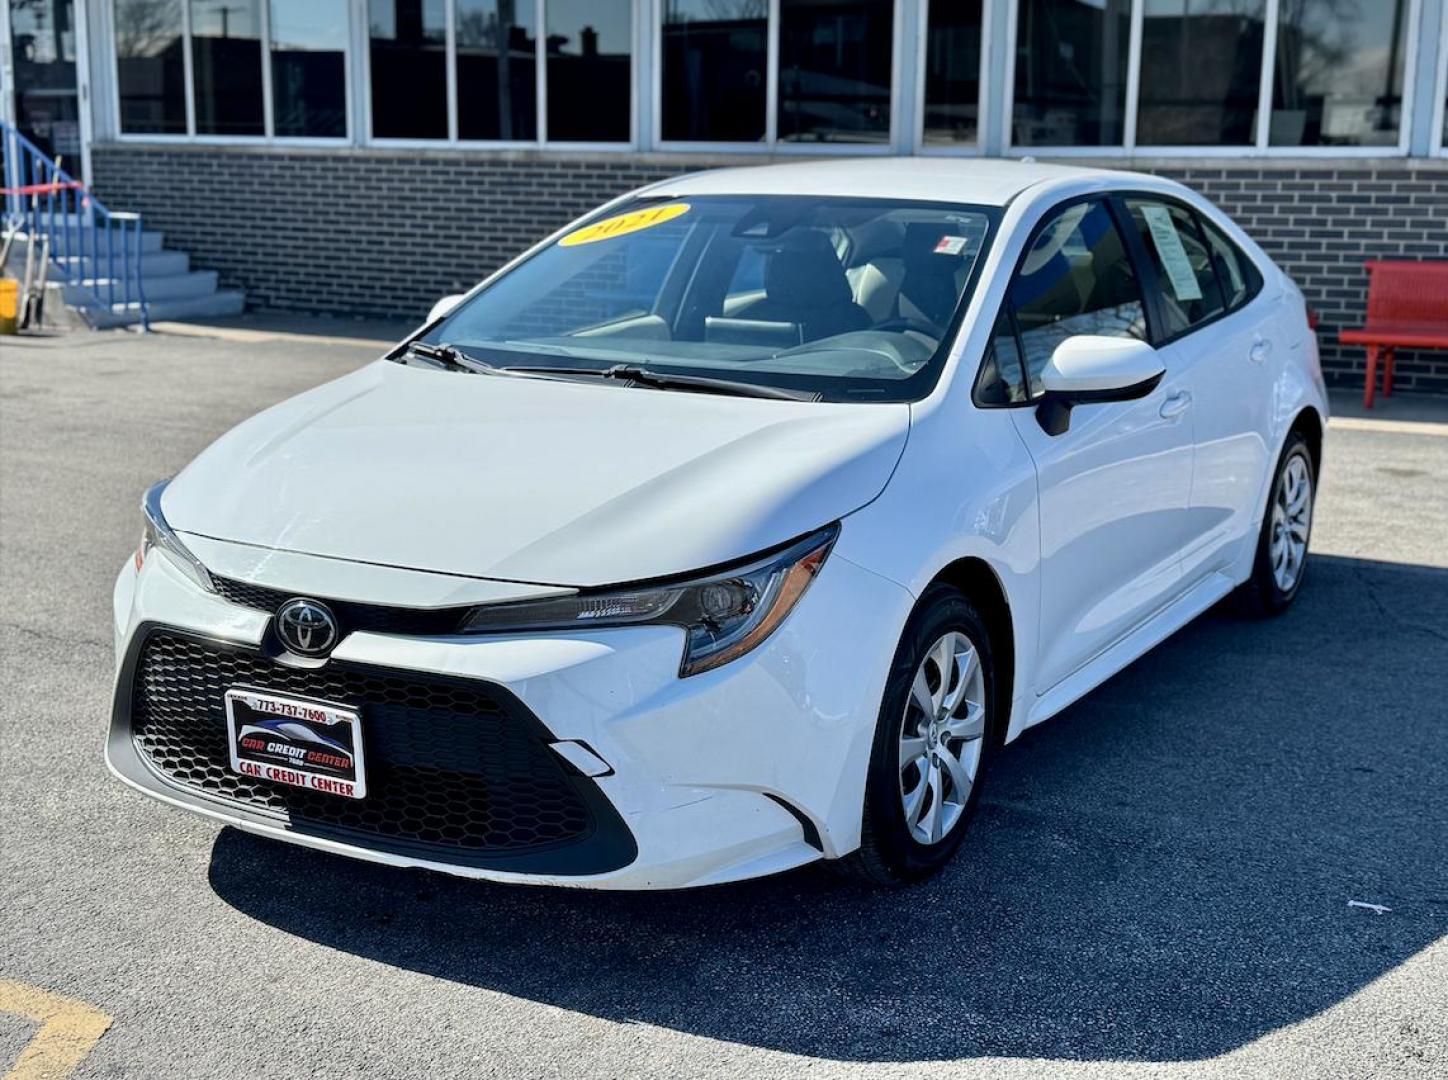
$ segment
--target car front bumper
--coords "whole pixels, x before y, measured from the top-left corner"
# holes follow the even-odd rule
[[[120,779],[160,800],[251,832],[365,859],[494,880],[622,889],[686,887],[763,875],[848,852],[858,845],[863,790],[878,709],[893,652],[913,599],[904,589],[834,554],[786,622],[754,652],[715,671],[679,679],[683,632],[664,626],[504,637],[413,637],[357,632],[345,637],[321,668],[301,669],[278,660],[267,648],[271,615],[199,589],[158,551],[138,570],[129,562],[117,579],[114,596],[117,678],[106,762]],[[171,720],[217,725],[218,694],[230,678],[285,692],[305,692],[315,679],[332,701],[340,693],[376,696],[374,736],[368,734],[368,701],[359,703],[371,771],[372,740],[399,741],[392,724],[432,722],[403,696],[444,685],[450,702],[489,698],[489,725],[518,725],[519,737],[463,748],[481,760],[475,782],[496,785],[483,793],[453,785],[423,791],[423,801],[480,797],[486,814],[502,814],[519,790],[508,770],[529,770],[550,793],[569,788],[569,807],[540,807],[544,843],[495,846],[474,835],[471,847],[456,847],[436,821],[421,822],[401,841],[389,822],[381,835],[366,832],[400,804],[380,797],[346,828],[321,827],[293,808],[238,793],[224,761],[177,758],[153,738],[159,701]],[[547,823],[583,812],[591,824],[562,843]],[[360,570],[354,600],[366,599],[366,568]],[[448,713],[447,723],[468,728],[474,721]],[[410,782],[427,786],[426,774],[412,769]],[[197,677],[196,665],[221,665]]]

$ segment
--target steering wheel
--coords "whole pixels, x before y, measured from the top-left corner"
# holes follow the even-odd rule
[[[915,331],[938,341],[942,340],[946,334],[945,329],[928,320],[904,316],[899,316],[877,324],[870,329],[877,331]]]

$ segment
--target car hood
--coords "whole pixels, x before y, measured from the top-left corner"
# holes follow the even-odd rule
[[[902,404],[835,404],[753,399],[646,389],[617,384],[460,374],[381,361],[261,413],[220,438],[177,477],[163,494],[162,509],[173,529],[210,538],[326,557],[485,578],[584,587],[661,577],[727,563],[793,538],[850,513],[879,495],[899,459],[909,430],[909,406]]]

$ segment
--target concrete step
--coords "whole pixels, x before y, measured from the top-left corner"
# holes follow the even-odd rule
[[[141,260],[141,273],[146,280],[186,273],[190,270],[190,256],[186,251],[163,250],[144,254]],[[93,261],[89,258],[73,260],[79,264],[81,276],[85,278],[104,277],[108,272],[107,260],[103,257]],[[49,280],[64,281],[69,275],[70,260],[52,260],[53,264],[50,271]],[[119,255],[116,260],[116,272],[119,277],[120,261]],[[13,272],[16,268],[13,256],[11,262]],[[23,261],[18,268],[23,270]]]
[[[164,233],[156,230],[144,230],[141,235],[143,253],[161,252],[164,247]],[[89,254],[90,238],[81,232],[72,231],[69,237],[79,253],[84,245],[84,254]],[[29,239],[22,233],[15,240],[11,255],[12,261],[18,251],[22,259]],[[58,236],[52,246],[52,255],[59,255],[64,249],[65,240]],[[122,239],[120,233],[116,232],[113,239],[113,246],[118,259],[122,249]],[[134,251],[135,237],[133,232],[126,235],[125,242]],[[104,258],[105,242],[103,235],[97,237],[96,241]],[[57,234],[64,229],[57,219]]]
[[[149,304],[149,313],[151,321],[184,321],[191,319],[211,318],[241,314],[245,305],[244,295],[241,291],[223,290],[204,296],[154,301]],[[87,320],[95,328],[108,328],[140,323],[139,305],[132,304],[123,309],[110,310],[103,307],[84,309]]]
[[[218,274],[214,271],[193,271],[186,273],[144,279],[144,290],[148,302],[204,297],[216,291]],[[76,305],[85,305],[98,289],[103,301],[107,294],[108,278],[82,280],[81,284],[65,286],[67,302]],[[121,289],[123,280],[117,279],[115,283],[117,290]]]

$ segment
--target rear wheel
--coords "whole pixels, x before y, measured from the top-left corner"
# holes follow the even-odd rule
[[[1259,540],[1252,575],[1239,594],[1250,613],[1274,615],[1286,610],[1300,590],[1305,573],[1316,492],[1316,477],[1312,457],[1305,438],[1297,431],[1289,435],[1275,474]]]
[[[937,872],[958,850],[976,804],[992,748],[994,679],[989,635],[979,614],[961,594],[945,587],[928,592],[912,617],[898,648],[879,717],[865,793],[861,848],[843,861],[845,868],[875,884],[899,886]]]

